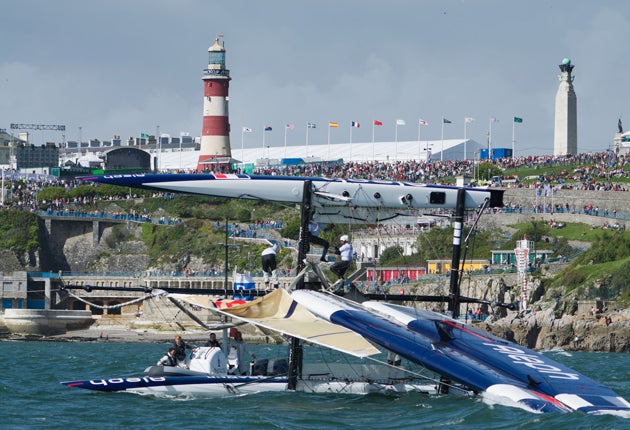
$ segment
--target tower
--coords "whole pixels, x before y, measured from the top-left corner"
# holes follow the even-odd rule
[[[559,66],[561,73],[559,77],[560,82],[558,90],[556,94],[555,109],[554,144],[554,155],[558,155],[577,154],[577,101],[573,86],[573,77],[571,73],[574,67],[569,59],[565,57]]]
[[[230,79],[229,72],[225,67],[225,57],[226,51],[217,38],[212,46],[208,49],[209,57],[208,67],[204,70],[202,78],[204,89],[203,112],[203,122],[200,151],[197,167],[198,172],[208,168],[208,164],[218,163],[220,157],[225,165],[225,158],[231,158],[231,152],[229,136],[230,128],[228,111],[229,89],[229,83]]]

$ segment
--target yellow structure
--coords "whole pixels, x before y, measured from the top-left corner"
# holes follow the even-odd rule
[[[450,273],[452,260],[427,260],[428,274],[446,274]],[[471,272],[482,271],[490,264],[488,260],[469,260],[461,263],[460,269],[466,272],[473,271]]]

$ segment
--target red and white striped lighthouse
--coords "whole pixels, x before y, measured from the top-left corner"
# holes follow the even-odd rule
[[[207,69],[204,70],[202,79],[204,87],[203,116],[203,124],[200,149],[197,170],[201,172],[207,169],[216,170],[215,163],[224,165],[228,163],[231,156],[231,152],[229,135],[230,129],[228,109],[229,93],[229,83],[230,79],[229,72],[225,67],[225,57],[226,51],[217,38],[214,44],[208,49],[209,59]]]

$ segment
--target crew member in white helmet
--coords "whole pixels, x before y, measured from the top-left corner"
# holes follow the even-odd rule
[[[269,287],[270,276],[273,282],[273,286],[276,290],[279,286],[279,283],[277,269],[276,256],[276,252],[278,248],[278,244],[276,243],[262,251],[262,262],[263,278],[266,289]]]
[[[353,255],[353,248],[349,240],[348,235],[341,235],[340,240],[342,245],[339,247],[335,247],[335,254],[341,255],[341,260],[333,264],[330,268],[331,271],[338,276],[339,280],[344,279],[344,276],[352,261]]]

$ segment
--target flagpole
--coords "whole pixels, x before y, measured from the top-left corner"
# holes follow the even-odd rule
[[[492,157],[491,156],[491,148],[492,130],[492,117],[490,117],[489,120],[489,124],[488,143],[488,159],[489,161]]]
[[[421,150],[420,131],[421,123],[420,125],[420,120],[418,120],[418,140],[419,156],[418,160],[420,163],[421,159]]]
[[[397,150],[398,146],[397,143],[398,143],[397,139],[398,131],[397,133],[398,127],[398,120],[396,120],[395,133],[395,160],[393,161],[397,161]]]
[[[464,118],[464,161],[468,160],[467,159],[467,126],[468,122],[467,118]]]
[[[328,159],[330,159],[330,134],[331,126],[329,121],[328,132]]]
[[[372,141],[373,157],[373,161],[375,161],[375,120],[373,120],[372,123]]]
[[[442,117],[441,126],[441,155],[440,160],[442,163],[443,159],[443,152],[444,148],[443,143],[444,139],[443,135],[444,125],[444,117]]]
[[[352,161],[352,134],[354,126],[355,125],[351,124],[350,133],[350,161]]]
[[[241,162],[244,162],[244,137],[245,131],[242,127],[241,146]]]
[[[266,126],[263,126],[263,130],[262,147],[262,157],[260,158],[265,158],[264,154],[265,142],[265,136],[266,132],[265,130]]]
[[[308,151],[309,133],[309,125],[307,122],[306,131],[306,149],[305,147],[306,152],[306,156],[308,156]]]
[[[284,140],[284,158],[286,158],[287,144],[287,131],[288,127],[289,126],[285,125]]]

